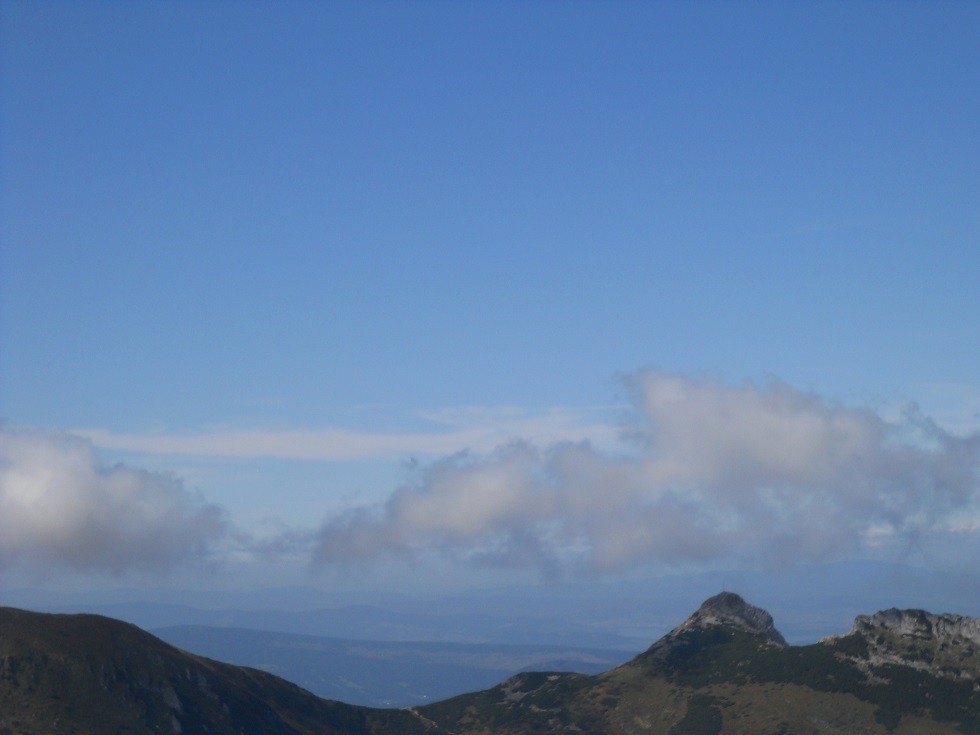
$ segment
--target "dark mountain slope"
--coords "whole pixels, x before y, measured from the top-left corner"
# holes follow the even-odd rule
[[[938,641],[930,638],[919,641],[916,650],[944,649],[944,666],[934,669],[918,658],[914,667],[881,657],[879,647],[885,642],[891,649],[902,645],[872,629],[866,634],[858,632],[809,646],[788,647],[773,626],[770,615],[727,592],[706,601],[696,613],[632,661],[596,677],[559,673],[521,674],[489,690],[421,708],[422,715],[456,733],[648,733],[652,735],[768,735],[889,733],[980,733],[980,671],[972,665],[976,639],[960,634],[971,627],[965,622],[954,627],[959,632]]]
[[[416,716],[403,711],[369,709],[323,700],[286,681],[257,670],[223,664],[187,654],[126,623],[91,615],[47,615],[0,607],[0,733],[73,733],[97,735],[101,733],[145,733],[275,735],[342,733],[417,732],[424,730]]]

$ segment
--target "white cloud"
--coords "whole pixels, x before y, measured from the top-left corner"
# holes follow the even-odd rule
[[[228,458],[271,458],[305,460],[338,461],[411,456],[442,456],[468,450],[486,452],[513,436],[527,437],[541,443],[584,439],[602,442],[614,439],[615,429],[602,423],[586,421],[582,414],[565,409],[556,409],[532,416],[519,409],[493,409],[474,407],[427,413],[421,418],[449,429],[438,432],[420,433],[369,433],[337,428],[302,430],[221,429],[187,434],[146,434],[116,433],[100,428],[74,429],[71,433],[85,438],[101,449],[154,454]]]
[[[81,571],[100,571],[118,574],[130,569],[164,571],[184,560],[204,555],[212,544],[225,536],[226,528],[222,511],[189,493],[174,476],[117,465],[108,468],[100,464],[89,443],[71,435],[1,429],[0,434],[0,566],[19,560],[51,563]]]
[[[732,386],[649,371],[636,374],[631,382],[640,429],[631,435],[635,452],[614,454],[586,442],[557,442],[540,449],[529,442],[509,442],[487,456],[459,455],[428,467],[415,481],[395,491],[385,504],[329,519],[320,530],[316,559],[323,563],[434,551],[481,562],[601,571],[652,561],[675,563],[733,558],[779,563],[837,557],[888,538],[899,544],[974,516],[979,503],[980,435],[952,436],[915,412],[907,412],[899,421],[887,421],[873,411],[839,406],[783,384]]]

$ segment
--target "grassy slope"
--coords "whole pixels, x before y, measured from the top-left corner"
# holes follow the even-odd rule
[[[323,700],[298,687],[265,672],[223,664],[187,654],[130,625],[91,615],[44,615],[0,608],[0,733],[74,733],[96,735],[108,733],[181,732],[241,733],[245,735],[287,735],[311,733],[372,733],[377,731],[420,732],[417,718],[405,712],[372,710]]]
[[[859,664],[862,642],[845,638],[830,644],[782,648],[770,646],[759,636],[723,628],[688,631],[673,641],[666,656],[641,655],[629,663],[595,678],[555,674],[519,676],[487,692],[461,697],[420,710],[444,728],[460,733],[649,733],[653,735],[763,735],[821,733],[861,734],[908,733],[980,733],[980,697],[970,682],[935,677],[907,667],[870,666],[868,676]]]

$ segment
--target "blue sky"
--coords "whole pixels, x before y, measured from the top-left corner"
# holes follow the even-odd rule
[[[0,10],[0,238],[0,414],[4,421],[6,541],[0,545],[0,573],[20,581],[184,578],[249,565],[255,584],[382,569],[410,557],[420,578],[449,567],[455,580],[601,577],[643,569],[756,567],[893,553],[922,565],[972,557],[980,546],[977,475],[980,417],[980,146],[980,8],[970,3],[7,3]],[[669,532],[680,527],[705,542],[696,550]],[[766,528],[755,546],[739,540]]]

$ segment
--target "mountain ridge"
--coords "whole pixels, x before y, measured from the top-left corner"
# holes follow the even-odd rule
[[[214,735],[376,735],[461,735],[602,734],[607,735],[808,735],[812,733],[949,735],[980,732],[980,666],[976,662],[976,618],[890,610],[857,618],[851,632],[807,646],[786,646],[768,613],[727,592],[709,599],[680,625],[630,661],[595,676],[562,672],[520,673],[491,688],[431,704],[399,710],[369,708],[325,700],[266,672],[222,663],[184,652],[127,623],[91,615],[51,615],[0,607],[0,735],[31,735],[43,733],[210,733]]]
[[[428,718],[450,732],[524,735],[541,732],[570,735],[590,732],[620,735],[787,735],[829,733],[844,735],[955,733],[974,735],[980,732],[980,666],[974,666],[972,642],[963,637],[954,641],[928,638],[937,648],[945,643],[958,666],[918,659],[915,666],[879,657],[878,648],[891,640],[856,632],[804,646],[786,646],[767,612],[752,606],[733,593],[723,593],[708,600],[691,616],[632,660],[595,677],[552,672],[520,674],[491,689],[420,709]],[[898,643],[910,640],[898,633]]]
[[[847,634],[823,639],[829,643],[857,639],[862,640],[867,648],[866,658],[852,658],[865,671],[871,666],[898,665],[929,672],[934,675],[953,679],[980,680],[980,619],[948,613],[935,614],[919,609],[904,609],[891,608],[869,615],[858,615]]]

